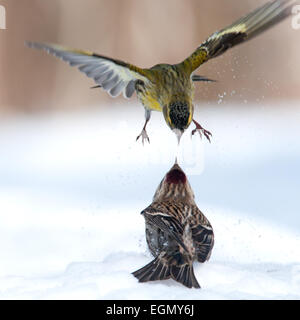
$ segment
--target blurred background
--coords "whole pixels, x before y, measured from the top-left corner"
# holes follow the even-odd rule
[[[107,102],[120,104],[122,96],[113,101],[108,95],[98,90],[89,90],[93,82],[65,63],[44,53],[27,48],[23,45],[25,40],[59,43],[71,47],[91,50],[101,54],[128,61],[142,67],[149,67],[158,63],[176,63],[181,61],[212,33],[221,28],[265,2],[265,0],[215,0],[211,1],[197,0],[123,0],[31,0],[27,1],[7,0],[0,0],[0,4],[6,8],[7,30],[0,30],[0,114],[20,112],[25,113],[39,112],[47,110],[88,108],[92,106],[103,107]],[[221,98],[223,103],[234,102],[241,103],[247,108],[247,102],[279,101],[300,98],[299,81],[300,68],[299,57],[300,43],[299,39],[300,31],[292,30],[291,18],[259,37],[228,52],[223,56],[209,62],[201,67],[198,73],[219,81],[212,84],[197,84],[196,101],[219,103]]]

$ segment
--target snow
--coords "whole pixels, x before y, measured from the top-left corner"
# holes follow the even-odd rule
[[[296,299],[300,299],[300,234],[299,201],[300,171],[299,166],[300,152],[299,129],[300,109],[297,103],[286,105],[247,106],[207,105],[201,109],[198,105],[195,118],[214,135],[211,144],[197,136],[190,139],[191,127],[183,137],[181,148],[178,153],[179,162],[188,175],[196,196],[196,202],[213,225],[215,236],[215,246],[210,260],[204,264],[194,263],[194,269],[202,289],[188,289],[171,280],[139,284],[130,273],[150,262],[152,258],[147,249],[144,232],[144,220],[139,213],[150,204],[155,190],[164,175],[173,164],[177,150],[176,138],[164,123],[162,114],[154,113],[148,127],[150,145],[134,141],[143,126],[143,109],[139,106],[110,106],[109,112],[89,107],[86,112],[51,113],[2,119],[0,127],[0,299]]]

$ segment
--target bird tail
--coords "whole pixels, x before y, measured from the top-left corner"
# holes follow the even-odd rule
[[[139,281],[139,282],[143,282],[159,280],[163,280],[171,278],[179,282],[185,286],[189,288],[201,288],[194,274],[193,265],[188,263],[180,265],[169,265],[163,260],[159,256],[152,261],[148,264],[142,268],[132,273]]]
[[[192,264],[186,264],[179,266],[173,265],[175,266],[171,266],[171,275],[173,279],[181,283],[187,287],[190,288],[194,287],[195,288],[200,288],[200,286],[195,276]]]

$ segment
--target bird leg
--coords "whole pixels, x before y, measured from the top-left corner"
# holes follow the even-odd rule
[[[140,134],[137,136],[136,141],[141,137],[142,137],[142,143],[144,146],[144,141],[147,140],[149,144],[150,142],[146,129],[147,124],[150,119],[151,111],[147,110],[145,110],[145,120],[146,118],[144,126]]]
[[[193,119],[192,121],[193,121],[196,127],[191,133],[192,137],[197,131],[202,139],[202,134],[207,138],[209,142],[211,142],[210,138],[212,135],[209,131],[204,129],[200,124]]]

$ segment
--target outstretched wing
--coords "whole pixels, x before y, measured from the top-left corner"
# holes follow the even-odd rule
[[[111,96],[116,97],[122,92],[125,98],[130,98],[135,90],[135,83],[137,80],[148,81],[145,70],[125,62],[100,55],[92,52],[66,48],[62,46],[57,45],[32,42],[25,42],[26,45],[31,48],[42,49],[55,56],[58,57],[67,62],[72,66],[77,66],[81,72],[85,73],[88,77],[93,78],[96,83],[103,89],[108,92]]]
[[[241,43],[249,40],[278,23],[287,17],[292,14],[292,7],[295,3],[295,0],[276,0],[268,2],[264,5],[238,20],[229,26],[221,30],[216,32],[212,35],[204,42],[182,63],[192,72],[209,59],[216,57],[220,55],[230,48]]]

